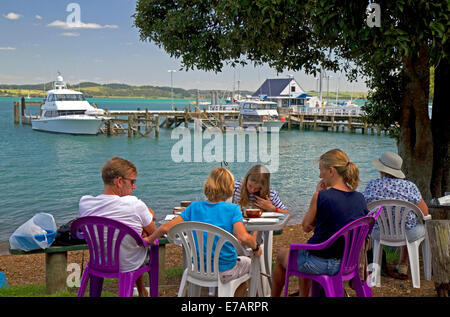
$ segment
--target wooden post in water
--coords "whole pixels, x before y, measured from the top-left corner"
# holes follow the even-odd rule
[[[20,113],[19,104],[18,102],[14,102],[14,124],[19,124],[20,122]]]
[[[313,130],[316,131],[317,123],[317,114],[314,114],[314,117]]]
[[[351,133],[352,131],[352,117],[353,116],[349,115],[348,120],[348,130],[349,128],[348,132]]]
[[[128,118],[128,137],[131,137],[132,135],[132,122],[131,115],[129,115]]]
[[[154,117],[155,133],[155,137],[159,137],[159,116],[157,115],[155,116]]]
[[[26,108],[25,98],[23,96],[21,99],[21,108],[22,124],[23,122],[23,117],[25,116]]]
[[[184,118],[185,128],[189,127],[188,126],[188,111],[186,106],[185,108],[185,113]]]

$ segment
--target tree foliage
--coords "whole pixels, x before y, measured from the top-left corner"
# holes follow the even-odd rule
[[[433,139],[428,111],[430,66],[438,68],[442,60],[449,61],[448,51],[444,49],[449,37],[450,21],[450,0],[375,0],[381,10],[381,27],[370,27],[367,22],[367,7],[371,1],[283,0],[138,0],[134,19],[142,40],[152,41],[161,47],[173,57],[181,58],[184,69],[197,69],[219,71],[227,64],[266,63],[279,71],[286,69],[302,70],[314,75],[321,67],[334,71],[343,70],[352,81],[358,73],[367,77],[371,91],[366,109],[369,114],[367,120],[388,126],[395,122],[399,123],[398,141],[399,153],[404,157],[405,173],[416,182],[427,199],[430,195],[431,171],[430,163],[433,159]],[[441,102],[432,107],[443,107]],[[442,85],[436,78],[436,85]]]

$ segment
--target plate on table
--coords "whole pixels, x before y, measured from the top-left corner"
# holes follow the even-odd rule
[[[179,215],[173,214],[169,214],[167,215],[166,216],[164,220],[166,221],[169,221],[173,219]]]
[[[278,222],[278,218],[250,218],[246,221],[250,224],[274,224]]]
[[[283,213],[275,212],[263,212],[261,216],[261,217],[266,218],[279,218],[283,216]]]

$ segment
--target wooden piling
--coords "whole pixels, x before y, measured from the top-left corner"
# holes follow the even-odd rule
[[[20,122],[20,110],[19,108],[20,106],[18,102],[14,102],[14,124],[19,124]]]

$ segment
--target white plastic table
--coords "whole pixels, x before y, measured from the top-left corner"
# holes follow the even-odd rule
[[[273,232],[275,231],[282,230],[286,225],[291,215],[282,214],[281,217],[275,218],[260,218],[244,219],[244,224],[247,230],[251,232],[256,231],[260,232],[264,238],[263,249],[263,253],[260,258],[253,258],[252,267],[252,275],[249,287],[249,297],[255,297],[258,293],[258,296],[264,296],[268,297],[271,296],[272,251],[273,239]],[[266,219],[273,219],[271,222]]]

